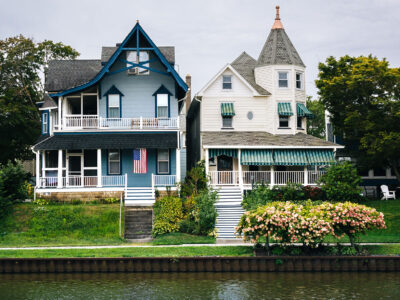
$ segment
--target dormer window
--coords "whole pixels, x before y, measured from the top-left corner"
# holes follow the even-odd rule
[[[168,118],[168,103],[169,95],[167,94],[157,94],[157,118]]]
[[[296,72],[296,88],[299,89],[303,89],[303,73],[299,72]]]
[[[223,75],[223,79],[222,86],[223,90],[231,90],[232,88],[232,76],[230,75]]]
[[[108,117],[111,118],[119,118],[121,117],[120,110],[120,95],[118,94],[109,94],[108,97]]]
[[[285,71],[281,71],[279,72],[278,73],[278,87],[281,88],[288,88],[289,86],[289,82],[288,80],[289,76],[289,72]]]
[[[127,62],[127,67],[132,67],[132,64],[129,63],[139,64],[142,63],[142,66],[149,68],[149,53],[146,51],[139,51],[139,55],[138,56],[136,51],[128,51],[127,54],[127,58],[128,64]],[[150,72],[148,69],[139,67],[135,67],[128,69],[128,74],[144,75],[148,75]]]

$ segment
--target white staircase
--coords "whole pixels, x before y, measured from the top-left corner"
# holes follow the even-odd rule
[[[155,198],[153,194],[153,189],[150,187],[128,187],[126,188],[125,199],[125,206],[151,206],[155,203]]]
[[[216,226],[218,235],[218,239],[236,239],[235,234],[235,228],[238,224],[242,215],[243,215],[244,211],[241,205],[242,199],[242,194],[241,190],[239,186],[221,186],[218,191],[219,198],[215,205],[218,213],[217,222]]]

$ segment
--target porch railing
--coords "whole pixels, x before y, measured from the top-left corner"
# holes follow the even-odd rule
[[[240,175],[238,171],[210,171],[209,174],[210,184],[215,185],[249,185],[257,183],[263,183],[271,185],[285,185],[289,183],[295,183],[303,185],[315,185],[320,177],[324,174],[324,171],[312,171],[275,171],[274,172],[268,171],[243,171]]]
[[[210,179],[211,184],[216,185],[238,185],[239,183],[239,172],[237,171],[209,171]]]
[[[99,176],[86,176],[72,175],[74,176],[62,177],[61,180],[61,185],[59,185],[59,181],[58,177],[41,177],[39,183],[37,187],[42,188],[55,188],[60,187],[64,188],[67,187],[124,187],[126,182],[126,175],[105,176],[101,176],[101,184],[99,184]]]
[[[175,186],[176,182],[176,175],[152,175],[153,177],[153,183],[155,187],[160,186],[168,186],[170,187]]]
[[[62,126],[64,130],[89,129],[130,129],[134,130],[149,129],[179,129],[179,122],[178,118],[142,118],[144,117],[136,118],[105,118],[95,115],[66,115],[63,119]]]

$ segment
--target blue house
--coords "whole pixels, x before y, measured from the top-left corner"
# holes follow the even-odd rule
[[[42,197],[70,199],[118,197],[124,193],[127,205],[151,205],[154,201],[154,190],[164,190],[168,187],[174,189],[181,176],[181,163],[182,133],[179,116],[183,106],[188,86],[175,69],[175,47],[158,47],[151,39],[138,22],[124,40],[113,47],[102,47],[101,59],[85,60],[50,60],[45,82],[46,94],[43,101],[38,104],[41,115],[42,128],[41,136],[33,148],[36,155],[36,194]]]

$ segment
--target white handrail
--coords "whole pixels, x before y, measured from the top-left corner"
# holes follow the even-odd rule
[[[69,175],[68,177],[62,177],[62,187],[98,187],[98,177],[96,176]],[[122,175],[102,176],[101,178],[103,187],[126,187],[127,183],[127,178],[126,174]],[[58,188],[58,177],[40,177],[38,187],[45,188]]]
[[[176,175],[153,175],[154,181],[154,186],[175,186],[176,182]]]
[[[242,172],[243,184],[252,184],[259,183],[270,184],[271,182],[271,172],[269,171],[244,171]]]
[[[238,185],[239,183],[239,172],[237,171],[211,171],[209,172],[211,184],[216,185]]]

